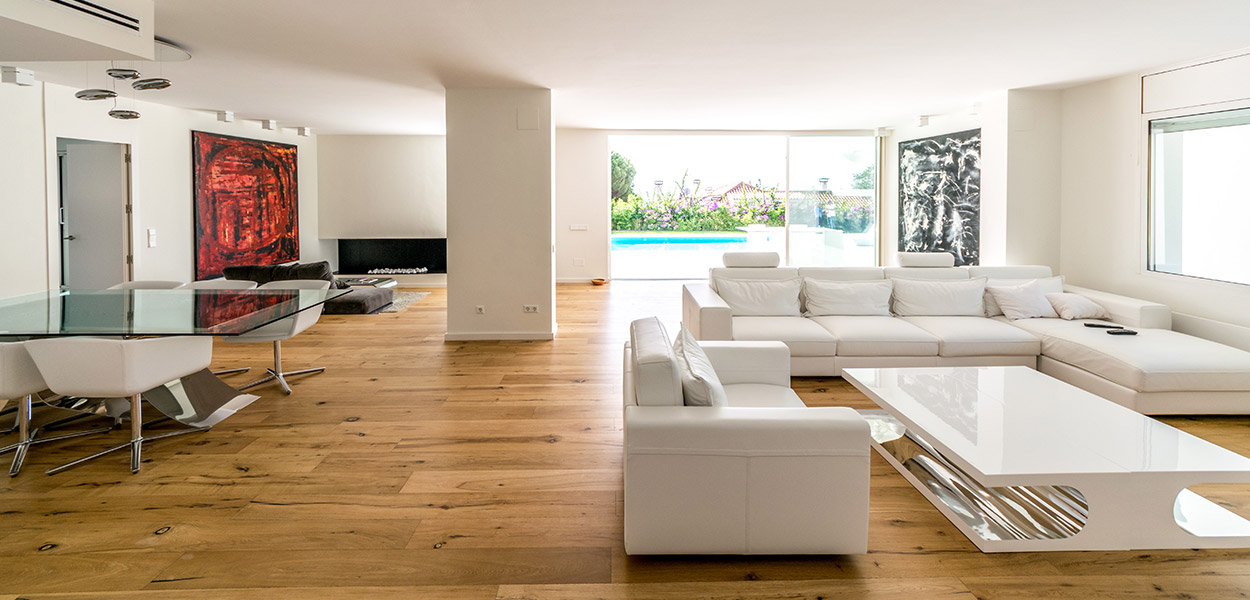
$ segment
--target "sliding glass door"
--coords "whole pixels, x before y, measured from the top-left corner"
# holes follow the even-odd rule
[[[876,139],[871,136],[790,136],[789,141],[787,211],[789,264],[793,266],[874,266],[877,262],[877,248]]]
[[[769,251],[779,253],[784,263],[797,266],[870,266],[876,264],[876,141],[871,135],[827,136],[756,134],[636,134],[610,136],[612,171],[612,277],[618,279],[694,279],[706,277],[708,268],[721,265],[721,255],[728,251]]]

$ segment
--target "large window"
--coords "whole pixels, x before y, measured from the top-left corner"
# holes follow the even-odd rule
[[[612,274],[615,279],[678,279],[706,277],[708,267],[720,266],[725,251],[772,251],[794,266],[873,266],[876,262],[876,141],[872,135],[816,135],[638,134],[611,136],[612,164]]]
[[[1236,110],[1154,120],[1150,122],[1150,143],[1149,268],[1153,271],[1250,285],[1250,261],[1245,259],[1250,225],[1250,177],[1250,109]]]

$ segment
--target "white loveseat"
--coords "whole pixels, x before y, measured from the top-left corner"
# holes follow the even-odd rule
[[[779,342],[708,342],[702,345],[728,396],[728,407],[686,406],[671,341],[657,318],[634,321],[624,357],[625,547],[627,554],[845,554],[866,552],[869,479],[869,431],[867,423],[852,408],[807,407],[790,388],[789,351]]]
[[[796,376],[839,376],[843,368],[1019,365],[1031,367],[1145,414],[1250,414],[1250,353],[1221,344],[1171,331],[1171,310],[1166,305],[1065,285],[1064,291],[1080,294],[1107,309],[1110,321],[1139,331],[1137,336],[1110,336],[1103,330],[1084,327],[1084,321],[1040,318],[1011,321],[1004,317],[950,316],[737,316],[717,291],[717,279],[735,280],[808,278],[827,281],[866,281],[888,279],[956,280],[985,277],[1002,286],[1052,276],[1047,266],[902,267],[868,268],[788,268],[775,266],[777,259],[755,254],[726,255],[726,267],[712,269],[707,283],[686,284],[683,289],[683,322],[699,340],[782,341],[791,349],[791,373]]]

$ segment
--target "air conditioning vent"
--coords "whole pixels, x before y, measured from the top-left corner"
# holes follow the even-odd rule
[[[140,32],[140,19],[87,0],[47,0],[47,1],[73,10],[98,20],[136,32]]]

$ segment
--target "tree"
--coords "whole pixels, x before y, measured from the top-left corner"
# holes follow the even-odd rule
[[[876,186],[875,177],[875,165],[870,165],[863,170],[852,175],[853,182],[852,189],[862,190],[863,189],[872,189]]]
[[[613,200],[622,200],[627,199],[631,192],[633,187],[633,180],[636,174],[635,168],[630,160],[621,155],[616,152],[611,152],[612,177],[611,184],[611,195]]]

